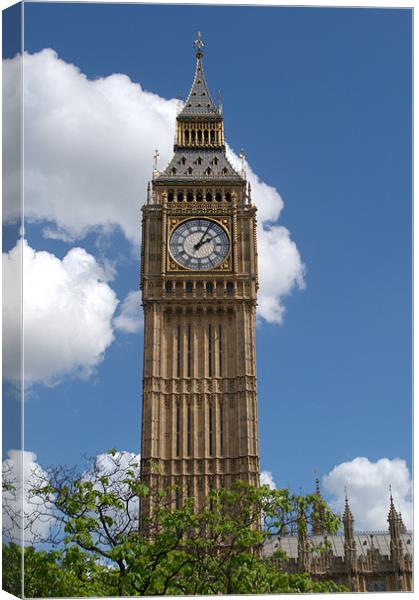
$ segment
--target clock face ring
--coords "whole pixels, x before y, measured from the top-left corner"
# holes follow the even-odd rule
[[[175,228],[171,235],[169,244],[170,252],[174,260],[183,267],[192,270],[208,270],[219,267],[222,262],[227,258],[230,250],[230,243],[227,231],[216,221],[204,218],[195,218],[184,221]]]

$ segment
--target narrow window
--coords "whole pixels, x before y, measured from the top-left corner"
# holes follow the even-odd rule
[[[187,376],[190,377],[191,375],[191,326],[189,323],[188,327],[187,350]]]
[[[186,158],[184,157],[182,157],[181,160],[182,165],[185,165],[186,163]]]
[[[214,284],[211,282],[207,282],[206,287],[207,294],[213,294],[214,288]]]
[[[208,141],[208,132],[206,129],[204,132],[204,141],[207,145]]]
[[[202,163],[202,158],[200,157],[198,157],[196,161],[197,164],[201,165]]]
[[[220,192],[217,192],[216,195],[216,201],[220,202],[221,200],[222,202],[222,196]]]
[[[181,329],[179,325],[177,328],[177,377],[180,377],[180,371],[181,353]]]
[[[223,454],[223,406],[224,405],[220,404],[220,411],[219,415],[220,421],[220,453]]]
[[[211,192],[207,192],[206,195],[206,200],[207,202],[211,202],[212,200],[212,196]]]
[[[165,286],[165,291],[167,294],[171,294],[173,290],[173,283],[170,281],[166,281]]]
[[[190,404],[188,404],[187,411],[187,453],[189,457],[191,453],[191,408]]]
[[[168,201],[171,202],[174,200],[174,194],[173,192],[169,192],[168,195]]]
[[[189,142],[189,130],[186,130],[185,133],[185,143],[188,144]]]
[[[177,488],[176,493],[176,497],[175,501],[176,505],[176,509],[179,510],[180,508],[180,504],[181,504],[180,500],[181,500],[180,496],[180,492]]]
[[[212,456],[213,452],[213,421],[212,406],[213,405],[209,404],[209,455]]]
[[[187,195],[187,200],[188,202],[192,202],[193,200],[193,192],[190,190],[188,190]]]
[[[223,326],[219,325],[219,376],[222,377],[223,367],[222,347],[222,327]]]
[[[227,282],[227,294],[231,296],[233,295],[234,291],[234,283],[232,282]]]
[[[231,193],[227,192],[225,195],[225,198],[227,202],[230,202],[231,200]]]
[[[184,192],[178,192],[177,196],[177,200],[178,202],[182,202],[184,198],[183,193]]]
[[[188,294],[192,294],[193,292],[193,283],[191,282],[187,282],[186,285],[186,293]]]
[[[195,130],[193,129],[191,133],[192,143],[196,142],[195,141],[196,133],[195,135]]]
[[[196,196],[196,198],[198,202],[202,202],[203,198],[203,196],[201,192],[198,192]]]
[[[211,129],[210,135],[210,139],[211,143],[214,143],[215,139],[215,132],[212,130]]]
[[[176,406],[176,456],[180,456],[180,406],[178,403]]]
[[[208,326],[208,371],[210,378],[212,375],[212,328],[210,323]]]
[[[198,133],[198,142],[201,143],[202,143],[202,132],[199,128]],[[199,107],[199,104],[198,105]]]

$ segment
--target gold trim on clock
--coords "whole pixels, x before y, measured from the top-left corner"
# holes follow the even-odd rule
[[[229,220],[224,218],[220,219],[209,217],[206,215],[196,215],[181,219],[170,219],[169,224],[169,229],[167,239],[167,251],[170,258],[170,262],[169,265],[171,270],[176,270],[181,269],[188,272],[198,273],[201,272],[211,272],[224,271],[231,268],[232,246],[232,237],[229,228]],[[228,241],[228,253],[220,262],[216,267],[210,267],[207,269],[196,269],[184,266],[176,260],[171,251],[171,238],[175,231],[186,222],[200,220],[213,222],[223,230],[227,237]],[[174,261],[175,267],[173,264]]]

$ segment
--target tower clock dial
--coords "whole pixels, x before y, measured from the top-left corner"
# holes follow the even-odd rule
[[[207,219],[191,219],[181,223],[173,232],[170,238],[170,251],[175,261],[185,268],[193,270],[209,270],[217,267],[227,258],[230,248],[230,244],[228,235],[226,231],[221,225],[214,221]]]

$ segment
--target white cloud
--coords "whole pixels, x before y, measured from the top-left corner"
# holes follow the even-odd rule
[[[46,482],[47,474],[37,462],[37,457],[33,452],[17,450],[10,450],[2,464],[3,484],[3,534],[12,542],[29,544],[46,538],[54,522],[52,505],[45,498],[30,493],[31,488],[39,485],[39,481]]]
[[[62,260],[47,251],[36,252],[23,240],[19,240],[14,248],[7,254],[3,254],[3,280],[5,293],[3,307],[3,332],[5,345],[8,349],[3,358],[3,375],[12,380],[18,380],[21,375],[17,368],[20,349],[19,338],[16,333],[19,329],[19,291],[16,282],[23,253],[23,268],[24,286],[23,297],[25,382],[40,382],[52,385],[66,375],[89,376],[100,362],[106,349],[113,342],[112,318],[117,305],[116,293],[105,283],[106,275],[94,257],[81,248],[72,248]]]
[[[388,528],[387,518],[389,507],[389,486],[391,485],[392,492],[396,509],[402,513],[403,520],[407,528],[412,528],[412,480],[405,460],[399,459],[382,458],[373,463],[366,457],[358,457],[350,461],[339,464],[327,475],[323,477],[324,488],[333,496],[330,506],[337,512],[343,512],[345,491],[346,486],[352,512],[354,516],[355,528],[359,530],[384,530]]]
[[[140,291],[130,291],[122,303],[119,313],[114,320],[114,324],[115,328],[126,333],[137,333],[142,329],[143,323],[143,313],[141,305]]]
[[[262,471],[260,474],[260,483],[263,487],[263,485],[267,485],[272,489],[276,489],[276,484],[270,471]]]
[[[125,75],[117,74],[91,81],[74,66],[59,59],[53,50],[47,49],[33,55],[25,54],[25,215],[28,220],[51,221],[45,228],[46,237],[60,237],[66,241],[81,237],[90,229],[109,231],[118,226],[138,251],[140,231],[140,206],[145,200],[147,183],[151,176],[154,149],[158,148],[161,154],[159,166],[163,168],[171,158],[178,101],[165,99],[144,90]],[[281,323],[284,312],[283,299],[296,287],[303,288],[304,269],[299,252],[287,229],[274,225],[283,207],[283,202],[276,189],[261,181],[246,162],[247,175],[252,187],[252,197],[258,208],[258,234],[260,283],[258,315],[269,322]],[[13,74],[19,69],[19,58],[4,61],[5,81],[10,83],[5,92],[5,123],[15,121],[19,106],[13,99],[16,93]],[[5,218],[13,218],[17,199],[5,180],[5,196],[10,198],[5,207]],[[230,159],[238,169],[240,164],[238,157],[229,149]],[[6,156],[6,172],[13,172],[13,165]],[[6,127],[5,137],[11,134]]]

